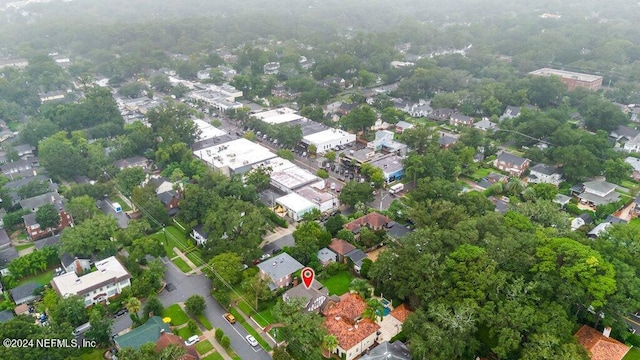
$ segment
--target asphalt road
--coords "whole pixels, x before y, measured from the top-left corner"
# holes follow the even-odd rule
[[[244,360],[263,360],[272,359],[270,355],[263,349],[259,347],[254,348],[246,342],[245,337],[248,333],[238,322],[234,325],[229,324],[223,317],[225,311],[210,294],[211,292],[211,281],[203,275],[192,275],[188,276],[183,273],[169,261],[164,261],[167,262],[166,266],[165,280],[167,284],[172,284],[176,287],[173,291],[164,290],[160,293],[159,298],[165,307],[178,302],[185,302],[190,295],[197,294],[203,296],[206,303],[205,314],[207,318],[215,328],[221,328],[224,332],[231,340],[231,346],[236,353]]]
[[[632,328],[636,330],[636,334],[640,335],[640,317],[633,314],[628,315],[630,316],[624,318],[628,325]]]

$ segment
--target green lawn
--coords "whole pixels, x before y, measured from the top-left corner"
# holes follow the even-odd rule
[[[208,352],[214,348],[210,341],[208,340],[204,340],[206,341],[202,341],[196,344],[196,349],[200,355],[204,354]]]
[[[629,223],[628,226],[633,227],[640,228],[640,218],[634,218],[636,219],[632,219]]]
[[[200,315],[195,318],[208,330],[212,330],[213,328],[213,327],[207,318],[203,315]]]
[[[181,258],[176,258],[171,261],[184,273],[187,273],[193,269]]]
[[[483,168],[479,168],[470,175],[471,179],[477,181],[485,177],[489,174],[494,171],[493,169]]]
[[[28,237],[26,233],[25,232],[21,232],[17,235],[16,239],[21,240],[26,240]]]
[[[130,206],[125,202],[123,198],[119,196],[116,196],[116,200],[120,205],[122,209],[123,212],[131,211],[132,210]]]
[[[189,319],[188,315],[182,310],[178,304],[174,304],[164,309],[164,317],[171,317],[171,324],[175,326],[181,325],[187,322]]]
[[[264,328],[265,327],[275,322],[272,312],[272,306],[270,306],[270,307],[266,309],[261,311],[257,314],[253,316],[253,319]]]
[[[634,346],[625,356],[622,360],[640,360],[640,348],[635,348]]]
[[[199,266],[203,264],[203,262],[200,250],[196,248],[191,249],[185,253],[186,256],[194,265]]]
[[[183,340],[187,340],[190,337],[197,334],[197,335],[201,335],[202,334],[200,330],[197,330],[196,333],[193,332],[186,326],[182,328],[177,330],[177,335],[181,337]]]
[[[55,274],[55,269],[52,269],[38,275],[22,279],[16,286],[24,285],[25,284],[30,282],[34,282],[42,286],[50,283],[53,278]]]
[[[67,359],[74,360],[100,360],[104,359],[103,356],[104,351],[105,353],[105,349],[94,349],[91,351],[84,352],[82,355],[75,357],[71,357]]]
[[[248,333],[254,336],[255,338],[266,351],[270,351],[273,349],[269,345],[257,332],[251,325],[247,324],[243,316],[240,314],[238,310],[232,307],[229,311],[233,314],[237,321],[246,329]]]
[[[17,251],[21,251],[32,247],[35,245],[33,244],[23,244],[19,245],[16,245],[15,247]]]
[[[350,271],[344,270],[326,279],[321,280],[322,284],[328,289],[330,295],[341,295],[347,292],[349,289],[350,282],[354,279],[354,275]]]
[[[219,353],[215,352],[202,359],[200,360],[224,360],[224,359]]]

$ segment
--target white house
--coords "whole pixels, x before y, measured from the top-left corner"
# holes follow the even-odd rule
[[[277,75],[279,72],[280,67],[280,63],[278,62],[268,62],[270,63],[266,63],[263,67],[263,71],[265,75]]]
[[[320,190],[312,186],[306,186],[296,191],[296,193],[300,195],[304,198],[315,204],[318,209],[322,212],[326,212],[335,208],[339,207],[339,202],[337,197],[335,193]]]
[[[192,228],[192,230],[190,234],[190,237],[195,240],[197,245],[200,246],[204,245],[207,242],[208,238],[208,233],[203,230],[203,225],[200,224]]]
[[[53,278],[51,285],[60,296],[65,297],[75,295],[84,298],[85,307],[106,301],[110,298],[121,293],[124,288],[131,285],[131,276],[123,266],[114,256],[108,258],[95,263],[96,270],[82,276],[78,276],[75,272],[70,272]]]
[[[557,186],[563,181],[562,173],[556,166],[552,166],[540,163],[530,168],[530,174],[528,180],[531,183],[548,183]]]

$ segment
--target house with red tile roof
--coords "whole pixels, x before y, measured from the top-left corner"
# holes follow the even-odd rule
[[[381,327],[369,319],[362,319],[362,315],[366,308],[366,304],[363,298],[356,294],[347,293],[340,297],[340,301],[334,304],[328,305],[324,312],[325,318],[324,325],[328,333],[335,336],[338,341],[338,345],[333,353],[346,360],[351,360],[357,357],[374,345],[377,338],[377,332]]]
[[[199,360],[200,358],[198,353],[194,345],[186,346],[183,340],[178,336],[171,333],[166,332],[162,332],[156,343],[154,351],[158,354],[164,349],[169,346],[173,344],[186,349],[186,354],[179,358],[179,360]]]
[[[328,248],[337,254],[338,262],[346,263],[346,259],[347,259],[346,255],[357,248],[354,245],[344,240],[334,238]]]
[[[394,308],[390,313],[391,317],[392,316],[402,323],[404,323],[409,314],[411,314],[411,311],[406,307],[404,303]]]
[[[631,348],[618,341],[609,337],[611,331],[611,327],[606,327],[602,333],[595,329],[586,325],[583,325],[574,336],[576,337],[578,341],[589,353],[591,360],[621,360],[627,353]]]
[[[349,230],[355,232],[364,226],[368,227],[372,230],[380,230],[384,229],[387,224],[391,222],[390,218],[377,212],[373,212],[368,214],[354,220],[344,225],[344,228]]]

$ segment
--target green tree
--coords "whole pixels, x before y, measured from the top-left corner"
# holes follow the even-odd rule
[[[137,323],[140,322],[140,318],[138,312],[142,309],[142,305],[139,299],[138,299],[134,297],[127,298],[124,304],[128,311],[133,321]]]
[[[222,348],[229,349],[231,344],[230,339],[227,335],[224,335],[220,340],[220,345],[224,347]]]
[[[344,123],[347,128],[354,131],[362,131],[366,133],[369,128],[374,125],[377,118],[375,111],[367,105],[361,105],[351,111],[341,119],[341,122]]]
[[[195,316],[199,316],[203,314],[206,306],[205,300],[202,296],[196,295],[192,295],[186,300],[185,305],[186,311]]]
[[[339,198],[341,203],[351,206],[355,206],[356,203],[360,202],[367,203],[373,201],[374,197],[371,187],[368,183],[362,183],[353,181],[349,181],[343,188],[340,194]]]
[[[98,213],[98,209],[94,199],[87,195],[83,195],[74,198],[70,200],[67,206],[67,209],[76,224],[79,224],[83,222],[88,219],[90,219]]]
[[[287,149],[280,149],[276,151],[276,153],[277,155],[282,158],[290,161],[294,161],[295,157],[294,153],[291,150]]]
[[[105,316],[105,312],[103,307],[96,307],[90,310],[89,320],[91,327],[87,332],[85,336],[88,339],[94,340],[99,344],[105,345],[109,344],[111,338],[111,332],[113,321],[109,316]]]
[[[164,307],[162,303],[158,297],[154,295],[148,297],[146,302],[144,306],[143,315],[146,319],[152,312],[155,317],[156,316],[162,317],[164,312]]]
[[[274,295],[269,287],[269,281],[263,278],[257,273],[255,276],[245,279],[242,284],[243,289],[249,294],[254,301],[252,305],[255,309],[258,309],[261,301],[265,301],[270,299]]]
[[[270,175],[272,170],[271,167],[260,166],[255,168],[248,172],[245,176],[245,180],[247,184],[253,185],[258,192],[265,190],[269,187],[270,179]]]
[[[325,335],[322,339],[322,344],[321,346],[323,351],[323,355],[328,358],[330,357],[330,356],[337,347],[339,344],[337,339],[335,335],[327,334],[329,335]]]
[[[53,232],[54,229],[59,225],[60,221],[60,216],[54,204],[45,204],[39,208],[36,212],[36,221],[42,229],[49,229]]]
[[[170,345],[161,350],[159,356],[159,360],[178,360],[183,358],[187,353],[186,348],[178,344],[170,344]]]
[[[78,296],[71,296],[67,297],[59,298],[54,307],[49,309],[49,312],[52,322],[58,325],[68,324],[74,328],[87,322],[88,318],[86,313],[84,300]]]
[[[327,170],[321,168],[316,171],[316,175],[322,179],[328,179],[329,177],[329,172],[328,174]]]
[[[289,344],[288,348],[293,352],[293,356],[303,356],[307,359],[320,359],[322,340],[326,334],[326,330],[322,325],[322,317],[314,313],[305,313],[301,311],[304,306],[306,300],[299,298],[294,298],[287,301],[279,300],[272,311],[275,321],[284,325],[278,330],[282,338]]]
[[[608,181],[614,183],[619,184],[624,180],[630,178],[633,171],[633,167],[622,159],[608,159],[604,165],[604,173]]]
[[[337,236],[336,235],[342,228],[345,223],[345,219],[342,215],[338,214],[335,215],[331,216],[327,219],[327,220],[324,225],[326,230],[333,236]]]
[[[112,216],[101,215],[99,214],[91,218],[86,220],[80,224],[73,227],[67,228],[62,232],[61,243],[61,247],[62,251],[74,254],[89,256],[93,254],[101,254],[110,256],[115,254],[116,247],[116,243],[111,240],[111,236],[115,233],[118,228],[117,220]]]
[[[134,187],[139,186],[145,179],[145,174],[143,169],[139,167],[134,167],[121,170],[116,177],[116,181],[122,190],[125,195],[130,195]]]
[[[234,253],[222,253],[215,256],[208,262],[214,272],[212,278],[215,287],[221,288],[227,284],[232,285],[239,284],[242,278],[241,272],[242,266],[242,258],[238,255]]]

